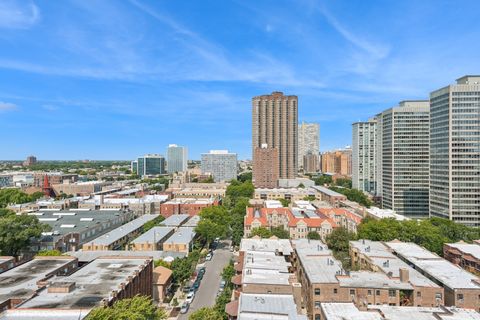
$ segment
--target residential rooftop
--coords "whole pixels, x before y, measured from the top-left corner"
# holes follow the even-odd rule
[[[329,196],[334,197],[344,197],[346,196],[342,194],[334,191],[328,188],[321,186],[312,186],[311,188],[321,193],[323,193]]]
[[[67,293],[55,293],[44,290],[40,292],[37,296],[21,305],[19,308],[24,309],[90,309],[100,305],[103,298],[109,301],[113,299],[112,292],[119,290],[120,283],[129,283],[128,277],[135,277],[135,273],[145,267],[151,259],[147,257],[106,257],[104,258],[99,258],[86,265],[70,275],[62,277],[56,276],[48,280],[51,286],[56,284],[68,283],[74,285],[74,289]]]
[[[157,243],[162,241],[163,240],[174,231],[174,227],[161,227],[157,226],[152,228],[138,237],[131,241],[132,244],[141,243]]]
[[[201,199],[193,198],[175,198],[163,203],[166,204],[192,204],[205,205],[212,204],[214,203],[214,199],[210,198],[199,198]]]
[[[200,216],[198,215],[194,215],[196,216],[193,216],[182,225],[182,227],[196,227],[198,224],[200,220]]]
[[[86,251],[81,250],[77,251],[71,251],[66,253],[67,255],[78,258],[78,261],[83,263],[92,261],[98,258],[103,257],[113,256],[132,257],[149,257],[155,260],[159,260],[172,261],[176,258],[181,258],[186,256],[186,253],[180,252],[170,252],[154,250],[155,251],[136,251],[114,250],[104,250]]]
[[[354,271],[350,272],[349,276],[342,277],[342,276],[337,277],[340,286],[343,287],[366,288],[374,288],[376,289],[381,288],[388,289],[409,290],[413,290],[413,287],[407,282],[402,282],[399,280],[393,279],[389,277],[384,273],[367,271]]]
[[[239,299],[238,316],[238,320],[308,320],[305,315],[298,314],[296,305],[292,295],[268,294],[250,294],[242,293]]]
[[[141,227],[146,223],[155,219],[161,215],[158,214],[147,214],[139,217],[97,238],[89,242],[89,244],[100,245],[108,246],[114,243],[120,239],[128,235]]]
[[[321,303],[321,310],[325,317],[324,320],[384,320],[381,315],[377,312],[364,311],[360,311],[353,303]],[[420,320],[419,318],[415,320]]]
[[[39,288],[37,283],[49,276],[55,274],[58,270],[63,268],[72,262],[75,258],[64,256],[59,257],[37,258],[23,264],[0,274],[0,303],[13,298],[22,300],[30,298]]]
[[[458,243],[448,243],[447,245],[450,247],[455,248],[464,253],[464,254],[468,254],[474,257],[475,258],[480,260],[480,242],[471,244],[460,242]]]
[[[192,241],[196,234],[193,227],[179,227],[176,232],[167,239],[164,243],[183,244],[188,244]]]
[[[291,245],[290,240],[286,239],[263,239],[255,237],[251,238],[245,238],[241,240],[240,251],[246,251],[250,250],[253,251],[276,252],[280,253],[284,255],[291,255],[293,249]]]
[[[188,220],[190,216],[187,214],[175,214],[177,215],[172,215],[167,218],[163,221],[160,224],[164,226],[177,227],[181,225],[187,220]]]
[[[0,320],[80,320],[85,318],[88,314],[90,310],[84,310],[80,309],[74,310],[47,309],[43,310],[35,309],[36,310],[24,309],[8,309],[0,313]]]
[[[480,290],[480,278],[472,274],[429,251],[413,243],[409,243],[393,241],[385,243],[388,247],[392,249],[396,254],[415,266],[415,268],[421,270],[430,277],[433,278],[447,287],[451,289],[476,289]]]

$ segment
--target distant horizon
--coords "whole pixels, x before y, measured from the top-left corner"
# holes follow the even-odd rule
[[[293,1],[231,2],[178,1],[154,2],[144,0],[43,2],[28,0],[8,0],[0,4],[0,78],[0,158],[23,159],[31,153],[39,159],[131,159],[149,152],[164,154],[169,143],[188,146],[190,158],[200,158],[201,153],[213,149],[228,149],[242,159],[251,159],[251,98],[276,91],[298,96],[299,121],[320,123],[320,151],[339,149],[351,144],[351,123],[364,121],[404,100],[428,99],[430,92],[451,84],[464,75],[480,73],[478,13],[480,9],[480,1],[464,0],[461,5],[450,1],[372,1],[368,2],[299,0]]]

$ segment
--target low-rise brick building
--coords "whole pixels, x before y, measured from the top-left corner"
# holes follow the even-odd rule
[[[456,243],[444,244],[444,258],[449,261],[461,267],[470,272],[480,276],[480,239],[470,244],[463,242]]]

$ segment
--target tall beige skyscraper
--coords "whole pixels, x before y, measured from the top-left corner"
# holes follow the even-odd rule
[[[320,132],[318,123],[309,123],[303,122],[299,124],[298,131],[298,167],[303,167],[304,161],[305,161],[304,157],[308,155],[319,155],[319,132]],[[313,157],[308,157],[311,159]]]
[[[298,156],[298,97],[293,95],[289,96],[285,96],[282,92],[274,92],[270,95],[255,96],[252,100],[252,154],[255,162],[255,147],[259,148],[263,144],[267,144],[271,148],[278,148],[279,158],[279,178],[295,178],[297,174]]]

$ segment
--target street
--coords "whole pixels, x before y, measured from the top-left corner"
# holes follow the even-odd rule
[[[221,274],[223,269],[228,263],[233,256],[232,252],[229,251],[230,241],[224,240],[219,243],[218,247],[214,252],[212,260],[205,263],[206,271],[202,281],[195,295],[194,300],[190,306],[188,313],[179,315],[178,319],[183,320],[187,320],[189,315],[195,311],[203,307],[209,307],[215,304],[216,295],[218,291],[221,280]]]

